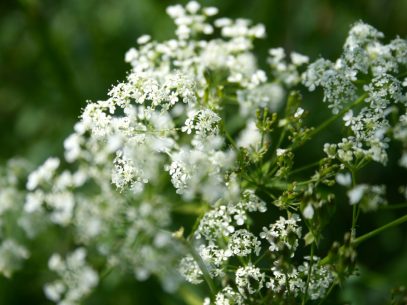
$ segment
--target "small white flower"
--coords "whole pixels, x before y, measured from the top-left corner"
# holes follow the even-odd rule
[[[404,152],[401,157],[399,161],[399,165],[405,168],[407,168],[407,152]]]
[[[217,14],[218,14],[218,8],[214,7],[207,7],[203,9],[204,14],[208,16],[213,16]]]
[[[169,16],[173,18],[177,18],[183,16],[185,14],[185,10],[184,9],[181,5],[177,4],[178,5],[175,5],[167,7],[166,11]]]
[[[191,1],[187,3],[186,8],[187,11],[192,14],[196,14],[200,8],[201,7],[199,3],[195,1]]]
[[[214,23],[216,27],[220,27],[220,28],[231,25],[232,21],[231,19],[227,18],[220,18],[216,20],[215,21]]]
[[[151,37],[150,35],[144,35],[140,36],[137,40],[137,43],[141,45],[145,44],[150,41]],[[126,56],[127,58],[127,55]]]
[[[351,185],[352,181],[352,177],[351,177],[350,173],[338,173],[336,176],[336,180],[338,184],[342,185],[347,187]]]
[[[294,117],[297,118],[301,117],[303,115],[304,111],[304,109],[300,107],[299,107],[294,114]]]
[[[32,191],[33,190],[42,183],[45,183],[50,181],[56,170],[59,166],[60,162],[58,158],[48,158],[40,167],[29,175],[28,178],[26,186],[28,190]]]
[[[279,148],[276,150],[276,154],[278,157],[284,155],[287,151],[287,149],[283,149]]]
[[[353,112],[354,111],[350,110],[344,115],[343,119],[345,122],[345,126],[350,126],[352,124],[353,116]]]
[[[303,211],[303,216],[307,219],[312,219],[314,215],[314,210],[312,204],[308,203],[308,204]]]
[[[356,204],[361,200],[364,194],[368,187],[366,184],[361,184],[356,186],[347,192],[350,202],[351,205]]]
[[[290,55],[292,63],[295,65],[299,66],[305,64],[309,62],[309,57],[301,54],[300,53],[292,52]]]

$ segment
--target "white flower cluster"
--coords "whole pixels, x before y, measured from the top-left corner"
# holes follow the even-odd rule
[[[139,37],[139,48],[129,50],[125,59],[133,66],[125,81],[118,84],[109,91],[109,98],[104,101],[90,102],[85,108],[72,134],[64,142],[66,161],[72,164],[73,171],[58,172],[61,161],[52,157],[29,176],[24,209],[29,220],[25,226],[28,232],[36,232],[34,219],[41,218],[50,219],[42,224],[43,229],[51,223],[73,228],[76,242],[96,250],[97,255],[105,258],[107,266],[134,270],[135,276],[142,281],[152,274],[158,275],[167,289],[174,290],[178,281],[171,270],[171,263],[176,263],[180,249],[165,230],[171,225],[171,203],[156,195],[161,190],[168,193],[168,181],[174,186],[169,195],[181,201],[203,200],[214,206],[214,215],[205,216],[196,234],[209,238],[215,224],[224,236],[231,234],[231,244],[226,248],[217,248],[209,244],[200,249],[199,254],[208,258],[214,256],[212,274],[218,274],[223,261],[233,255],[245,257],[251,254],[259,254],[260,246],[256,237],[248,231],[235,230],[234,226],[242,226],[248,218],[247,212],[265,211],[265,204],[250,191],[245,191],[241,199],[230,200],[224,205],[215,204],[228,190],[225,174],[235,166],[236,152],[226,146],[221,125],[223,104],[217,92],[229,86],[235,100],[244,93],[257,103],[240,111],[254,117],[257,106],[275,108],[285,94],[279,84],[268,82],[267,73],[259,69],[252,51],[253,39],[265,37],[263,25],[251,25],[250,21],[241,19],[235,20],[225,18],[209,21],[218,11],[214,8],[201,8],[197,2],[191,2],[186,6],[171,6],[167,11],[175,21],[177,38],[159,43],[146,36]],[[183,270],[192,278],[200,276],[200,271],[192,268]],[[222,38],[208,40],[205,36],[218,30]],[[277,99],[268,98],[273,91]],[[53,291],[61,291],[59,283]],[[58,299],[55,295],[47,293],[54,300]],[[261,94],[262,101],[256,102]]]
[[[11,277],[16,271],[22,267],[24,260],[30,256],[29,250],[25,244],[28,238],[32,236],[30,231],[25,229],[25,224],[30,220],[23,216],[24,206],[24,193],[19,189],[19,185],[24,182],[24,176],[28,175],[30,167],[25,161],[18,159],[11,159],[4,168],[0,168],[0,273],[6,277]]]
[[[82,248],[78,248],[63,260],[59,254],[54,254],[50,259],[48,263],[50,269],[58,274],[59,278],[53,282],[45,285],[44,290],[47,297],[53,301],[60,305],[72,305],[79,304],[82,299],[91,292],[93,288],[97,285],[99,279],[97,273],[92,268],[88,266],[85,260],[86,256],[86,250]]]
[[[265,274],[261,272],[259,268],[249,265],[245,267],[239,267],[236,271],[236,284],[240,293],[244,296],[248,294],[253,294],[259,291],[263,288],[265,280]]]
[[[367,211],[377,210],[379,206],[387,203],[387,202],[384,196],[386,191],[385,185],[375,185],[359,184],[354,187],[350,190],[348,192],[349,201],[351,205],[358,204],[362,210]]]
[[[212,278],[223,277],[231,271],[227,269],[233,257],[248,258],[248,264],[244,263],[234,271],[236,292],[231,286],[226,286],[216,296],[213,304],[245,304],[250,301],[250,296],[261,292],[264,288],[271,289],[273,298],[273,293],[277,295],[281,294],[290,297],[297,297],[307,293],[309,299],[314,300],[322,298],[336,278],[328,266],[321,265],[319,258],[313,256],[313,265],[311,270],[306,256],[301,265],[290,264],[290,271],[283,270],[278,265],[279,260],[285,260],[289,257],[294,257],[302,236],[299,215],[293,214],[286,219],[281,217],[257,235],[245,229],[234,230],[237,225],[233,205],[220,206],[209,211],[204,215],[196,232],[199,242],[204,237],[208,244],[199,246],[199,253]],[[180,269],[181,273],[189,282],[197,284],[203,282],[203,274],[198,264],[190,255],[181,260]],[[262,250],[262,245],[260,239],[266,239],[269,244],[267,252],[273,255],[273,266],[268,270],[259,268],[252,264],[254,255],[259,256]],[[251,198],[251,201],[243,201],[239,206],[252,212],[267,211],[262,201],[257,198],[253,192],[246,192],[243,197]],[[241,219],[240,225],[247,224],[248,220],[246,216]],[[212,304],[208,298],[203,304]]]
[[[225,204],[221,204],[206,213],[200,222],[198,227],[194,235],[199,239],[202,237],[211,242],[215,242],[219,238],[229,236],[234,233],[237,226],[243,226],[246,222],[248,217],[247,212],[259,212],[263,213],[267,210],[264,202],[255,195],[252,190],[246,190],[243,194],[241,199],[237,202],[229,202]]]
[[[199,3],[192,1],[185,6],[170,6],[167,11],[176,23],[176,38],[162,42],[152,41],[147,34],[138,39],[139,46],[128,51],[124,59],[133,67],[124,81],[112,87],[106,100],[88,103],[71,135],[64,141],[65,159],[49,158],[23,182],[18,177],[18,166],[12,162],[0,178],[0,272],[9,277],[29,255],[23,238],[34,238],[43,230],[62,226],[77,249],[64,258],[56,253],[49,259],[49,269],[58,274],[58,279],[45,285],[44,292],[49,299],[61,305],[79,304],[96,286],[103,277],[96,270],[131,271],[138,280],[145,280],[151,275],[157,276],[167,291],[175,291],[181,281],[178,272],[192,284],[208,283],[212,296],[203,303],[219,305],[273,303],[280,304],[324,298],[337,280],[333,266],[312,254],[323,225],[322,207],[333,200],[335,194],[320,189],[320,184],[345,186],[351,204],[365,211],[377,209],[385,202],[385,185],[356,184],[353,174],[371,160],[385,164],[388,159],[387,151],[393,138],[404,145],[399,165],[407,167],[407,96],[398,73],[405,71],[407,64],[407,42],[401,38],[382,45],[382,33],[361,22],[353,26],[345,43],[343,55],[334,62],[322,58],[308,65],[308,57],[294,52],[288,57],[281,47],[269,50],[271,71],[260,70],[253,52],[253,40],[265,37],[264,25],[254,25],[246,19],[212,18],[218,13],[215,7],[202,8]],[[302,172],[316,165],[293,170],[297,151],[303,143],[334,121],[344,118],[344,137],[336,144],[325,144],[324,150],[328,157],[319,162],[319,170],[308,180],[303,180]],[[314,130],[303,125],[307,112],[302,106],[300,94],[284,91],[300,85],[301,81],[311,91],[321,87],[334,116]],[[172,234],[173,229],[180,226],[189,230],[188,238],[183,236],[184,229]],[[304,256],[304,247],[311,246],[311,258]],[[286,101],[286,109],[281,112],[281,105]],[[18,188],[25,184],[24,193]],[[345,169],[352,173],[342,174]]]
[[[50,221],[66,227],[72,220],[75,203],[74,196],[70,189],[82,186],[86,181],[87,178],[83,171],[78,171],[72,174],[66,170],[58,176],[56,173],[60,163],[59,159],[55,158],[49,158],[43,165],[29,175],[27,185],[27,190],[32,191],[27,194],[24,207],[26,214],[43,215],[46,210],[50,210]],[[32,231],[28,227],[26,231]]]
[[[244,229],[242,229],[234,232],[230,239],[229,246],[230,250],[234,255],[241,256],[246,256],[254,253],[258,256],[260,252],[261,248],[261,243],[254,234]]]
[[[12,239],[6,239],[1,242],[0,247],[0,273],[4,274],[4,276],[9,277],[13,274],[12,273],[20,268],[23,260],[27,259],[29,257],[29,253],[27,249]]]
[[[270,228],[263,227],[263,232],[259,234],[262,239],[266,239],[270,244],[269,249],[271,252],[288,250],[292,257],[293,256],[298,246],[299,242],[298,242],[301,237],[301,227],[299,227],[297,223],[300,222],[300,218],[297,214],[293,214],[288,220],[282,217],[274,223],[270,225]]]
[[[308,286],[307,292],[310,299],[313,300],[321,299],[332,284],[334,282],[335,278],[333,273],[328,266],[321,265],[319,264],[320,260],[319,257],[312,257],[313,263],[312,268],[310,268],[310,262],[306,260],[297,268],[299,273],[303,280],[303,290],[306,286],[306,282],[309,277],[310,280]]]
[[[287,62],[286,57],[287,56],[283,48],[274,48],[269,50],[269,56],[268,62],[272,69],[274,76],[282,83],[288,87],[292,87],[296,85],[301,82],[301,76],[297,69],[303,66],[309,62],[309,58],[306,56],[293,51],[290,55],[290,63]]]
[[[351,29],[345,43],[343,55],[334,63],[325,59],[320,59],[309,65],[306,72],[303,75],[303,83],[312,91],[319,86],[324,89],[324,101],[328,102],[334,114],[336,114],[346,105],[353,101],[357,95],[357,80],[361,74],[366,76],[369,72],[373,75],[372,84],[365,84],[362,89],[368,93],[369,97],[366,101],[370,103],[371,108],[375,108],[376,97],[386,97],[382,95],[392,94],[391,98],[395,101],[405,101],[406,97],[394,93],[398,93],[401,83],[391,76],[398,72],[406,66],[407,62],[405,56],[407,53],[407,45],[406,41],[398,38],[385,45],[379,41],[384,35],[372,27],[362,22],[357,22]],[[383,101],[384,105],[380,103],[381,108],[387,108],[389,99]],[[383,78],[388,80],[381,81]]]
[[[214,305],[245,305],[244,300],[242,296],[237,292],[233,290],[230,286],[226,286],[226,287],[222,289],[223,290],[217,293],[215,298]],[[203,304],[204,305],[210,305],[210,299],[206,298]]]
[[[277,267],[272,267],[272,275],[266,285],[267,288],[271,289],[277,293],[282,293],[286,294],[290,293],[295,296],[298,296],[306,293],[310,300],[316,300],[322,298],[325,294],[327,290],[334,281],[334,276],[332,272],[327,266],[319,265],[320,259],[314,256],[312,268],[310,268],[310,263],[306,260],[300,265],[298,267],[294,267],[290,270],[283,270]],[[308,286],[306,285],[308,280]]]
[[[303,84],[308,87],[310,91],[314,91],[316,87],[322,87],[324,91],[324,96],[323,101],[329,103],[329,108],[331,108],[333,113],[336,114],[342,109],[344,105],[353,100],[357,97],[357,87],[352,82],[352,80],[356,80],[355,72],[346,67],[321,58],[308,66],[307,70],[303,75]]]
[[[203,275],[201,270],[199,267],[198,263],[194,260],[192,256],[187,256],[181,259],[179,266],[179,271],[182,276],[189,282],[193,284],[198,284],[202,282],[203,281],[202,276]]]
[[[341,109],[364,102],[364,106],[360,108],[356,114],[352,109],[346,112],[343,118],[346,126],[350,131],[351,135],[343,139],[340,143],[326,145],[325,150],[330,157],[336,157],[343,162],[356,165],[360,162],[369,159],[385,164],[388,159],[387,152],[389,140],[386,136],[390,128],[389,115],[395,111],[395,104],[399,104],[404,113],[407,106],[407,95],[398,76],[399,72],[407,67],[407,60],[399,55],[407,54],[407,41],[400,39],[396,39],[385,45],[379,41],[384,35],[367,24],[360,22],[352,27],[344,47],[343,55],[334,63],[324,59],[320,59],[310,65],[303,76],[304,83],[310,90],[314,90],[318,85],[324,89],[324,101],[329,102],[329,107],[333,109],[333,114],[338,114]],[[354,101],[360,91],[364,92],[363,98]],[[362,84],[357,82],[363,76]]]

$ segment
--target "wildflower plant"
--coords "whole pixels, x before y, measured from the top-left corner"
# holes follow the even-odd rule
[[[266,36],[265,26],[243,19],[216,18],[218,10],[193,1],[184,6],[171,6],[166,10],[176,25],[175,38],[159,43],[147,35],[140,37],[137,46],[126,53],[125,59],[132,67],[124,81],[111,87],[106,100],[87,103],[72,134],[64,141],[65,159],[51,158],[31,172],[23,161],[12,160],[3,170],[0,182],[0,272],[8,278],[30,257],[30,242],[42,232],[62,227],[71,240],[69,251],[62,253],[59,248],[49,259],[48,268],[54,273],[43,286],[46,297],[60,305],[81,304],[111,272],[124,275],[130,271],[138,281],[157,276],[165,290],[176,293],[180,286],[199,285],[204,293],[201,304],[304,304],[324,300],[333,289],[355,273],[357,245],[387,228],[407,221],[407,214],[363,236],[358,231],[358,220],[362,213],[379,210],[389,202],[384,179],[373,183],[358,173],[371,164],[378,163],[386,168],[390,162],[389,147],[402,148],[396,153],[400,168],[407,168],[407,41],[398,37],[385,45],[382,32],[361,21],[353,25],[344,44],[342,55],[334,61],[322,58],[310,62],[307,56],[294,52],[288,54],[281,48],[270,49],[266,70],[262,69],[254,52],[255,41]],[[322,239],[337,206],[348,208],[350,225],[341,242]],[[301,156],[306,150],[306,146],[339,121],[338,137],[333,137],[318,147],[319,152],[309,164],[304,164]],[[317,126],[310,123],[313,111],[324,107],[330,110],[330,116]],[[322,100],[316,92],[312,107],[303,101],[302,93],[322,91]],[[405,203],[407,195],[405,191],[398,195]],[[407,181],[402,181],[398,187],[405,190]]]

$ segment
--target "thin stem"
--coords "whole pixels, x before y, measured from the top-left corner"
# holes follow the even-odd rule
[[[216,292],[216,288],[215,283],[214,283],[204,262],[199,254],[196,250],[186,239],[182,238],[181,239],[193,258],[197,263],[203,275],[203,277],[208,286],[212,296],[215,296]]]
[[[285,137],[287,130],[285,126],[283,130],[282,132],[283,133],[281,133],[276,146],[276,150],[278,147],[279,149]]]
[[[312,130],[308,135],[309,138],[311,138],[316,134],[320,132],[346,113],[353,107],[359,104],[363,101],[364,101],[367,96],[367,93],[365,93],[362,95],[357,99],[345,107],[337,114],[333,116],[326,120],[317,127]],[[301,146],[304,142],[292,146],[292,150],[293,150]]]
[[[376,229],[357,238],[352,241],[352,244],[357,245],[358,245],[366,240],[370,239],[370,238],[375,236],[387,229],[392,227],[396,226],[405,222],[407,222],[407,214],[391,222]]]
[[[352,241],[355,237],[356,235],[356,226],[357,222],[359,205],[355,204],[353,205],[352,214],[352,222],[351,233],[351,237]],[[351,169],[352,183],[352,187],[355,187],[356,185],[356,175],[353,169]]]
[[[401,224],[405,222],[407,222],[407,214],[393,221],[378,228],[359,237],[352,240],[352,245],[357,246],[361,243],[379,234],[387,229]],[[329,262],[329,256],[325,256],[320,262],[321,266]],[[341,245],[341,249],[345,248]]]
[[[302,171],[306,170],[315,166],[319,165],[320,161],[319,159],[318,161],[308,164],[291,171],[292,172],[288,173],[289,176]]]
[[[289,282],[287,271],[284,272],[285,276],[285,283],[287,287],[287,294],[290,295],[291,295],[290,287]]]
[[[270,162],[266,163],[265,170],[265,172],[269,174],[271,176],[273,176],[274,173],[269,171],[273,170],[272,169],[277,160],[277,156],[275,155],[276,151],[275,149],[274,154]],[[280,148],[281,145],[285,137],[286,133],[286,127],[284,127],[277,142],[277,144],[275,147],[276,149]]]
[[[206,212],[209,208],[209,206],[205,204],[196,205],[190,204],[183,204],[185,205],[174,206],[171,210],[175,213],[191,215],[197,215],[199,216]]]
[[[333,282],[329,289],[324,297],[318,304],[318,305],[322,305],[325,302],[332,291],[336,284],[337,283]]]
[[[180,128],[170,128],[170,129],[152,130],[142,130],[136,129],[132,131],[135,133],[144,134],[148,133],[155,134],[159,134],[167,132],[172,132],[177,131],[182,129]]]
[[[309,286],[312,270],[313,264],[314,248],[314,243],[311,244],[310,257],[310,262],[309,266],[307,279],[305,291],[303,295],[302,301],[302,305],[303,305],[306,303]]]
[[[99,278],[99,282],[100,282],[106,277],[114,270],[114,266],[109,266],[108,268],[104,269],[102,273],[100,274]]]
[[[260,255],[254,263],[254,265],[256,265],[270,252],[267,250],[261,255]]]
[[[237,145],[235,141],[226,129],[225,126],[222,126],[223,133],[224,133],[227,139],[230,143],[234,149],[234,150],[238,151],[239,150]]]
[[[354,101],[352,102],[344,108],[337,114],[331,117],[309,132],[308,137],[311,138],[323,130],[330,125],[339,118],[341,117],[353,107],[359,104],[364,101],[367,96],[367,93],[365,93],[362,95]],[[274,165],[276,161],[277,157],[274,157],[268,164],[266,172],[269,174],[271,169]],[[302,146],[306,141],[301,142],[286,149],[294,150]],[[285,128],[282,133],[278,142],[282,141],[282,140],[285,135]]]

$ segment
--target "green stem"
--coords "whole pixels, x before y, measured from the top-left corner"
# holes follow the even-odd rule
[[[235,151],[238,151],[239,149],[235,141],[226,129],[224,125],[222,126],[222,130],[227,139],[230,143]]]
[[[407,214],[391,222],[376,229],[357,238],[352,241],[352,244],[357,245],[358,245],[366,240],[370,239],[370,238],[375,236],[387,229],[392,227],[396,226],[405,222],[407,222]]]
[[[352,214],[352,222],[351,233],[351,237],[352,241],[355,237],[356,235],[356,226],[359,213],[359,205],[355,204],[353,205]],[[351,169],[352,183],[352,187],[355,187],[356,185],[356,175],[353,169]]]
[[[311,244],[310,257],[310,262],[309,266],[307,279],[305,291],[303,295],[302,301],[302,305],[305,305],[307,298],[310,280],[311,278],[312,269],[313,265],[314,247],[314,243]]]
[[[326,301],[328,297],[331,293],[336,284],[337,283],[333,282],[329,289],[324,297],[318,304],[318,305],[322,305]]]
[[[216,288],[215,283],[214,283],[204,262],[199,254],[193,246],[188,241],[183,238],[181,238],[181,239],[193,258],[197,263],[203,275],[203,277],[208,286],[211,293],[213,297],[216,295]]]
[[[341,117],[353,107],[359,104],[364,101],[367,96],[367,93],[365,93],[362,95],[354,101],[352,102],[344,108],[337,114],[331,117],[309,132],[308,137],[311,138],[323,130],[330,125],[339,118]],[[276,161],[277,158],[274,156],[269,163],[267,163],[266,171],[269,175],[271,170],[271,169],[274,165]],[[301,142],[286,149],[294,150],[302,146],[306,141]],[[282,133],[278,142],[282,141],[285,135],[285,128]],[[277,149],[280,146],[276,146]]]
[[[254,263],[254,265],[257,265],[265,256],[266,258],[266,255],[270,252],[267,250],[262,254],[260,255]]]
[[[309,138],[311,138],[316,134],[320,132],[346,113],[353,107],[359,104],[364,101],[367,96],[367,93],[365,93],[362,95],[357,99],[345,107],[337,114],[333,116],[326,120],[317,127],[312,130],[308,135]],[[292,150],[293,150],[301,146],[304,142],[292,146]]]
[[[378,228],[359,237],[352,240],[352,245],[357,246],[361,243],[375,236],[389,228],[399,225],[405,222],[407,222],[407,214],[389,223]],[[325,256],[320,262],[321,266],[329,262],[329,256]],[[345,247],[343,246],[340,248],[342,249]]]
[[[319,165],[320,161],[319,159],[318,161],[308,164],[291,171],[288,175],[290,176],[294,174],[308,169],[316,166]]]
[[[205,213],[209,208],[209,206],[205,204],[196,205],[192,204],[185,204],[173,207],[172,208],[171,212],[172,211],[175,213],[180,214],[193,215],[197,215],[199,216]]]
[[[285,126],[283,130],[281,133],[276,146],[275,146],[277,150],[278,147],[279,149],[285,137],[287,130]]]

